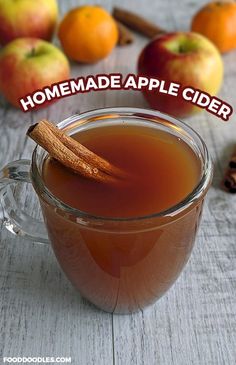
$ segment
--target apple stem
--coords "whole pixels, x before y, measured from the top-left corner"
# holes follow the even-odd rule
[[[36,53],[36,52],[35,48],[32,48],[28,56],[29,57],[34,57]]]

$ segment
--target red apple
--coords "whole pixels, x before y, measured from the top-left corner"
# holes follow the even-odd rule
[[[19,99],[36,90],[52,84],[70,78],[70,70],[68,61],[64,54],[55,46],[43,40],[34,38],[20,38],[11,42],[0,51],[0,90],[9,102],[20,108]]]
[[[55,27],[58,13],[57,0],[0,0],[0,44],[4,45],[16,38],[25,37],[33,37],[50,40],[53,34]]]
[[[221,56],[215,46],[206,38],[196,33],[190,33],[177,32],[160,36],[151,41],[143,50],[139,56],[138,65],[138,74],[148,77],[153,77],[158,79],[180,83],[182,87],[189,86],[199,89],[213,95],[217,93],[221,85],[223,77],[223,64]],[[183,99],[180,92],[177,97],[160,93],[153,91],[143,90],[144,95],[151,107],[178,117],[184,117],[192,114],[200,109]]]

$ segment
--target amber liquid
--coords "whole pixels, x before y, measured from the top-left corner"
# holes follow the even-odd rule
[[[181,271],[190,254],[197,228],[201,209],[201,202],[192,205],[192,207],[175,217],[145,219],[145,224],[139,221],[133,222],[107,223],[103,220],[96,220],[94,227],[92,220],[85,224],[73,221],[47,204],[41,201],[45,219],[54,250],[60,264],[67,276],[83,295],[99,307],[108,311],[123,312],[134,311],[151,303],[163,294],[172,284]],[[132,177],[127,184],[98,183],[78,176],[51,159],[47,159],[43,168],[43,177],[46,187],[59,199],[70,206],[93,215],[114,218],[140,217],[150,215],[167,210],[180,202],[190,194],[200,179],[200,162],[194,151],[181,139],[169,133],[153,128],[125,123],[118,125],[96,127],[78,133],[72,136],[93,151],[129,173]]]
[[[64,202],[73,207],[91,214],[108,217],[135,217],[148,215],[163,211],[177,204],[191,192],[199,180],[200,172],[199,161],[190,147],[180,139],[166,132],[145,127],[129,126],[118,126],[102,127],[75,134],[74,138],[96,153],[130,174],[127,183],[114,184],[100,183],[80,177],[54,161],[48,160],[44,168],[44,180],[50,191]]]

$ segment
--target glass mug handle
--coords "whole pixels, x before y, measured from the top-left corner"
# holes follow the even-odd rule
[[[4,167],[0,172],[0,228],[6,227],[5,228],[15,235],[20,236],[32,241],[39,243],[49,243],[49,241],[46,228],[43,222],[33,218],[23,211],[14,198],[12,190],[12,186],[16,185],[23,182],[31,183],[30,176],[30,168],[31,162],[28,160],[21,160],[13,161]]]

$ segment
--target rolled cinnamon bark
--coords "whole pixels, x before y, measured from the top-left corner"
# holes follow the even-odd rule
[[[87,178],[103,182],[113,182],[125,176],[125,173],[110,163],[94,153],[59,129],[52,123],[46,120],[43,120],[38,123],[30,127],[27,132],[27,135],[47,151],[51,157],[55,159],[73,172],[81,175]]]
[[[224,178],[222,182],[222,188],[226,191],[230,193],[236,193],[236,145],[228,163],[228,165],[225,173]]]
[[[130,11],[128,11],[124,9],[116,7],[114,7],[113,12],[112,14],[115,19],[128,27],[148,37],[148,38],[152,38],[157,35],[160,34],[166,33],[166,31],[142,17]]]
[[[124,25],[121,22],[117,21],[116,22],[118,29],[119,34],[118,43],[116,43],[120,46],[125,46],[130,44],[133,43],[134,39],[132,32]]]

